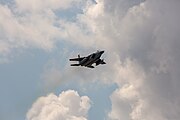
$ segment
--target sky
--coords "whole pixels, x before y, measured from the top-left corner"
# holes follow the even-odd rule
[[[180,1],[178,0],[0,0],[0,96],[0,120],[155,120],[180,120],[180,63],[179,65],[180,57],[180,13]],[[102,57],[107,64],[98,66],[92,69],[81,67],[70,67],[69,58],[77,57],[78,54],[85,56],[98,50],[106,50]]]

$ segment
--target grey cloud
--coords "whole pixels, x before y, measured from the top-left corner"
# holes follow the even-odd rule
[[[97,40],[96,46],[100,47],[115,53],[119,59],[114,61],[112,66],[110,67],[112,71],[107,71],[110,73],[116,73],[111,76],[119,86],[118,93],[117,91],[111,96],[112,104],[112,110],[110,113],[110,119],[120,119],[121,117],[125,119],[142,119],[151,120],[155,118],[162,120],[170,119],[177,120],[180,118],[179,113],[180,109],[178,108],[180,95],[179,92],[179,75],[180,71],[179,66],[180,54],[180,44],[179,23],[180,17],[178,13],[180,2],[176,0],[171,1],[165,0],[166,1],[158,0],[160,1],[150,0],[143,1],[121,0],[122,1],[114,0],[113,2],[105,0],[100,0],[95,4],[91,5],[81,17],[88,20],[82,22],[91,28],[95,39]],[[133,87],[133,91],[131,89],[127,90],[129,95],[124,103],[122,96],[119,92],[123,90],[126,84]],[[132,102],[130,92],[134,91],[138,93]],[[92,11],[97,11],[98,15],[89,14]],[[122,110],[127,108],[127,112]]]
[[[180,15],[176,14],[179,9],[180,2],[176,0],[172,1],[164,1],[161,0],[157,1],[153,0],[139,1],[140,0],[134,1],[129,0],[127,1],[116,1],[110,2],[106,0],[101,0],[94,3],[88,3],[86,7],[84,7],[84,13],[78,15],[77,21],[72,24],[73,28],[68,29],[71,23],[65,23],[65,27],[67,31],[75,30],[79,32],[70,32],[71,39],[78,40],[75,44],[82,46],[90,46],[94,45],[94,48],[104,48],[108,52],[107,58],[108,64],[103,68],[104,73],[101,69],[88,72],[84,71],[78,73],[74,71],[69,73],[67,70],[67,76],[75,73],[76,77],[81,76],[81,78],[86,80],[91,73],[89,80],[102,80],[102,82],[109,81],[117,83],[119,87],[116,91],[114,91],[111,97],[112,105],[112,109],[109,113],[109,119],[117,119],[124,118],[122,119],[144,120],[142,119],[151,120],[156,118],[159,120],[165,120],[170,119],[177,120],[180,118],[179,113],[180,109],[178,108],[180,99],[179,88],[180,83],[179,80],[180,69],[179,62],[180,59],[179,24]],[[61,75],[59,79],[64,79]],[[97,75],[97,71],[101,73]],[[84,41],[88,39],[88,42]],[[72,79],[71,77],[66,79]]]

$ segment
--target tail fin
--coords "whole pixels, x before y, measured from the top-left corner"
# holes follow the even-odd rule
[[[80,53],[79,55],[78,53],[78,58],[80,59]],[[80,64],[80,60],[79,61],[78,63]]]
[[[81,64],[71,64],[71,66],[79,66]]]

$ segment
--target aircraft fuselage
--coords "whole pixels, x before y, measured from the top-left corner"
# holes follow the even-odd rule
[[[71,66],[80,66],[78,65],[83,66],[93,68],[95,67],[91,65],[94,63],[96,63],[96,65],[103,64],[107,64],[102,60],[100,59],[101,55],[105,52],[103,51],[98,51],[95,53],[93,53],[86,57],[80,57],[80,56],[79,54],[78,58],[70,59],[70,61],[79,61],[79,64],[71,64]]]
[[[87,57],[88,58],[90,59],[86,59],[86,57],[81,61],[83,62],[80,61],[80,63],[78,63],[82,65],[80,66],[87,66],[91,65],[100,59],[100,58],[103,53],[100,53],[96,54],[94,53],[90,55]],[[85,60],[84,61],[84,59],[85,59]]]

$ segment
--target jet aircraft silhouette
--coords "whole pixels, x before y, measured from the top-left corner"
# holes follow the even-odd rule
[[[94,64],[95,62],[96,66],[100,64],[106,64],[103,59],[100,59],[101,55],[105,52],[103,51],[98,51],[96,52],[91,54],[86,57],[80,57],[80,55],[78,55],[78,58],[68,59],[71,61],[77,61],[80,63],[76,64],[71,64],[71,66],[83,66],[91,68],[93,68],[95,67],[91,64]]]

